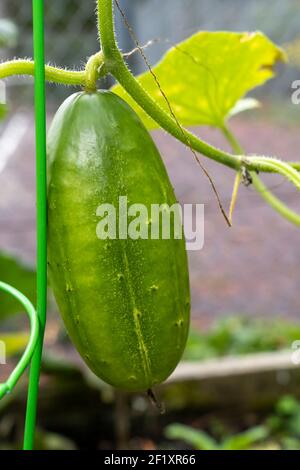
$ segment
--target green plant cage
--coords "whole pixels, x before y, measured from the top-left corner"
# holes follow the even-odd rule
[[[20,292],[6,283],[0,282],[0,289],[19,301],[29,316],[31,332],[27,347],[18,364],[5,383],[0,385],[0,399],[12,392],[19,379],[30,363],[30,368],[23,450],[32,450],[34,446],[35,427],[40,370],[46,314],[47,286],[47,247],[46,216],[47,212],[46,199],[47,190],[46,179],[46,120],[45,85],[44,38],[44,0],[33,0],[32,4],[33,10],[34,61],[35,65],[34,69],[35,77],[34,83],[35,93],[35,119],[36,141],[36,172],[37,188],[36,192],[37,210],[37,304],[35,309],[29,300]]]

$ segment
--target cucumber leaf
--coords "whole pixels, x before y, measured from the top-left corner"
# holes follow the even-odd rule
[[[257,106],[257,101],[247,99],[242,101],[246,94],[254,88],[263,84],[275,75],[274,67],[278,61],[285,61],[286,57],[284,52],[272,42],[261,32],[247,33],[221,32],[199,32],[186,40],[171,48],[153,70],[177,117],[183,126],[204,125],[222,127],[227,119],[234,114]],[[156,83],[150,72],[146,72],[138,77],[138,81],[157,103],[169,113],[169,108]],[[159,127],[132,99],[118,83],[111,90],[122,97],[135,109],[150,130]]]
[[[14,258],[4,253],[0,253],[0,280],[9,284],[18,289],[34,303],[35,302],[36,280],[36,273],[32,268],[24,265]],[[22,312],[23,309],[20,303],[8,294],[0,291],[0,320],[10,315]]]

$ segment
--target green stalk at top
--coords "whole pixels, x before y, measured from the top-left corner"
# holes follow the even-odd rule
[[[175,120],[155,102],[139,83],[129,70],[121,53],[117,45],[114,29],[113,8],[113,0],[98,0],[98,23],[99,33],[105,64],[107,69],[119,82],[123,87],[145,111],[151,117],[165,130],[186,145],[190,146],[195,150],[211,158],[232,168],[237,169],[241,166],[241,157],[233,155],[218,149],[199,139],[193,134],[185,129],[181,128]]]
[[[241,155],[234,155],[219,149],[198,138],[192,133],[182,127],[173,117],[160,107],[143,88],[129,70],[117,45],[115,37],[114,28],[112,0],[98,0],[98,19],[99,33],[104,53],[104,60],[102,64],[102,51],[98,52],[88,61],[86,70],[78,71],[68,70],[46,65],[45,70],[46,80],[50,82],[68,85],[83,85],[88,92],[94,90],[97,79],[109,72],[114,75],[123,87],[142,108],[165,130],[186,145],[208,157],[233,169],[237,170],[244,166],[249,170],[263,172],[278,173],[277,168],[267,159],[263,157],[255,160]],[[34,62],[20,59],[11,61],[0,63],[0,79],[16,75],[34,75]],[[300,162],[289,162],[289,166],[300,172]],[[94,68],[94,60],[99,61],[99,68]]]
[[[184,128],[169,114],[152,98],[131,73],[117,44],[114,29],[113,0],[97,0],[98,14],[98,28],[104,59],[106,70],[114,76],[127,92],[146,113],[166,131],[184,144],[207,157],[238,171],[241,167],[245,167],[250,171],[258,171],[276,173],[275,167],[266,159],[252,161],[251,158],[240,155],[234,155],[219,149],[198,138],[192,133]],[[292,163],[291,165],[298,171],[300,168],[300,163]]]

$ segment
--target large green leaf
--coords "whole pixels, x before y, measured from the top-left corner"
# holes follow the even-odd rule
[[[187,443],[195,449],[198,450],[218,450],[219,447],[216,441],[209,435],[205,432],[201,430],[196,430],[191,427],[177,423],[175,423],[168,426],[165,430],[165,435],[168,439],[181,440]]]
[[[0,280],[9,284],[18,289],[33,302],[35,302],[35,293],[36,273],[32,268],[24,265],[17,260],[3,253],[0,253]],[[20,303],[7,294],[0,291],[0,320],[7,316],[24,311]]]
[[[277,62],[286,58],[284,52],[260,32],[250,33],[216,32],[200,32],[169,50],[158,65],[154,66],[153,71],[166,95],[177,117],[183,125],[210,125],[220,127],[230,115],[257,105],[254,100],[239,102],[249,91],[258,86],[263,84],[274,76],[274,67]],[[156,83],[150,72],[146,72],[138,77],[139,82],[156,101],[169,113],[169,108]],[[156,123],[148,117],[124,90],[120,85],[115,85],[112,90],[124,98],[139,114],[149,129],[157,127]]]

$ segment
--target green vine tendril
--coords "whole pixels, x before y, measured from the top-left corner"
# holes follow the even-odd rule
[[[85,85],[86,79],[86,71],[73,71],[55,67],[53,66],[47,65],[45,66],[46,80],[49,82],[73,86],[80,85]],[[25,75],[34,76],[34,62],[30,60],[16,60],[0,63],[0,79],[2,79],[13,76],[21,76]]]
[[[251,172],[251,176],[254,187],[264,200],[277,212],[284,218],[293,224],[300,227],[300,215],[291,209],[269,190],[262,181],[259,177],[256,172]],[[234,152],[240,154],[245,153],[235,136],[227,126],[223,126],[222,130],[225,137],[231,146]],[[299,188],[299,173],[293,169],[293,177],[297,177],[295,181],[293,181],[295,185]],[[280,168],[283,164],[283,170],[286,171],[286,166],[288,169],[288,174],[292,168],[287,164],[279,161],[280,163]],[[273,164],[278,168],[278,160],[273,160]],[[290,173],[289,176],[285,175],[290,180]],[[279,172],[283,171],[281,167]]]

